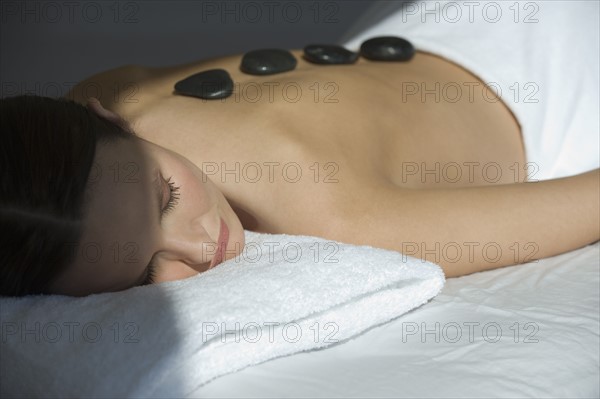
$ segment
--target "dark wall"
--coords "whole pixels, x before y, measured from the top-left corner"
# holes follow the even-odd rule
[[[355,32],[373,23],[401,4],[401,0],[381,1],[355,0],[336,1],[316,0],[274,1],[206,1],[202,0],[180,1],[157,0],[137,1],[112,0],[80,1],[1,1],[0,6],[0,65],[1,97],[28,93],[57,97],[66,93],[71,85],[93,74],[122,65],[167,66],[266,47],[301,48],[310,43],[339,43]]]

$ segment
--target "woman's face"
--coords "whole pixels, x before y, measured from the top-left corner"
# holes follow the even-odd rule
[[[221,192],[198,167],[181,155],[140,138],[129,140],[120,139],[112,144],[98,144],[93,167],[89,177],[90,190],[82,238],[78,247],[71,248],[76,252],[75,263],[50,286],[50,293],[79,296],[102,292],[118,291],[144,284],[148,279],[150,262],[154,267],[154,283],[183,279],[196,275],[240,254],[244,246],[244,230],[238,218]]]

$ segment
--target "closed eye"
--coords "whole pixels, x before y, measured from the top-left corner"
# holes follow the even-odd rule
[[[164,214],[165,214],[173,210],[178,203],[179,199],[179,192],[180,186],[175,186],[175,184],[171,181],[172,177],[169,177],[168,181],[167,179],[167,184],[169,185],[170,193],[168,202],[166,206],[162,211],[161,214],[161,219]]]
[[[175,186],[175,184],[171,181],[172,177],[170,177],[167,181],[170,190],[169,197],[167,204],[162,210],[161,208],[160,216],[162,221],[163,216],[174,209],[178,203],[179,199],[179,192],[180,186]],[[144,279],[140,285],[147,285],[154,284],[157,273],[157,267],[155,263],[155,257],[153,257],[146,268]]]

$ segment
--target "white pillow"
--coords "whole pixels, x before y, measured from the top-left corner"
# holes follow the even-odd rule
[[[79,298],[60,296],[36,296],[0,299],[2,329],[1,394],[9,397],[88,396],[119,397],[182,397],[214,378],[273,358],[338,343],[421,305],[439,293],[445,282],[443,271],[437,265],[387,250],[343,244],[314,237],[261,234],[246,231],[246,247],[242,254],[206,272],[188,279]]]

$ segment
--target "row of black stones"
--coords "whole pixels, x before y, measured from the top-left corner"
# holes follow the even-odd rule
[[[369,39],[362,43],[360,49],[360,54],[336,45],[309,45],[304,48],[304,57],[307,61],[318,64],[354,64],[360,55],[367,59],[377,61],[408,61],[413,57],[415,50],[410,42],[402,38],[389,36]],[[175,91],[179,94],[207,99],[220,99],[228,97],[233,93],[233,82],[228,72],[223,69],[213,69],[191,75],[175,84]],[[243,56],[240,68],[243,73],[254,75],[270,75],[289,71],[294,69],[297,64],[296,58],[288,50],[274,49],[262,49],[248,52]]]

